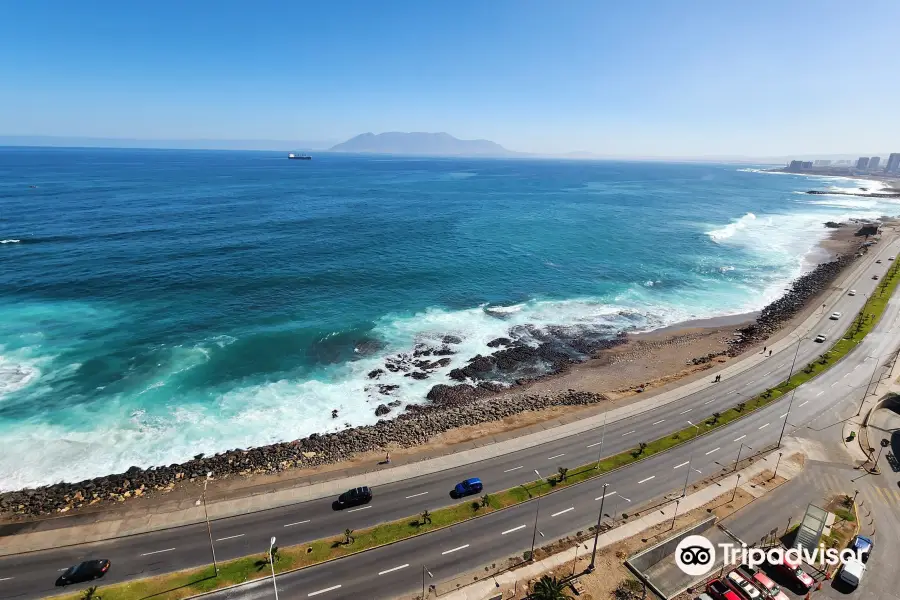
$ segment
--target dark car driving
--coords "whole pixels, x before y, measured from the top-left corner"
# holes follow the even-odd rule
[[[347,491],[340,495],[334,504],[336,508],[340,509],[369,503],[373,497],[371,489],[367,486],[362,486]]]
[[[110,561],[106,559],[99,559],[86,561],[68,568],[61,574],[57,580],[56,585],[61,586],[88,581],[103,577],[110,567]]]
[[[483,489],[483,485],[480,479],[476,478],[469,478],[457,484],[453,490],[452,495],[457,498],[469,495],[480,493]]]

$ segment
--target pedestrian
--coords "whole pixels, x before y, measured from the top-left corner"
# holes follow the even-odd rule
[[[765,346],[764,345],[763,352],[765,354],[767,347]]]
[[[772,351],[770,348],[768,356],[771,356],[772,355]]]
[[[390,456],[390,452],[386,453],[385,463],[389,465],[391,461]]]

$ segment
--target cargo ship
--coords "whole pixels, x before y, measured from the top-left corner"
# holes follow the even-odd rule
[[[294,154],[292,153],[288,155],[288,159],[295,160],[311,160],[311,156],[302,154]]]

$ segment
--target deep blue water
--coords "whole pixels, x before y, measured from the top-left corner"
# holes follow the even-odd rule
[[[464,340],[453,364],[421,382],[393,374],[381,382],[401,385],[393,394],[404,402],[422,402],[428,389],[512,327],[525,324],[645,330],[692,318],[760,309],[817,256],[813,248],[824,235],[823,220],[892,212],[894,207],[859,197],[804,196],[794,192],[829,185],[852,189],[859,182],[764,174],[728,165],[473,159],[419,159],[321,154],[310,161],[289,161],[279,153],[241,152],[0,148],[0,373],[0,435],[11,452],[0,454],[0,489],[103,474],[128,468],[181,461],[196,454],[301,437],[313,432],[375,421],[373,408],[385,398],[369,388],[365,374],[390,355],[451,332]],[[341,419],[331,420],[331,408],[339,408]]]

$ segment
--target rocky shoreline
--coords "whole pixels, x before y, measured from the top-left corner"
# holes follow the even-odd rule
[[[60,514],[90,506],[123,502],[128,499],[168,493],[182,482],[194,481],[210,470],[217,479],[276,473],[298,468],[305,469],[344,461],[355,455],[394,446],[408,448],[423,444],[431,438],[455,428],[495,421],[526,411],[536,411],[557,406],[587,406],[607,400],[603,394],[571,390],[557,394],[516,394],[499,397],[495,394],[508,386],[519,387],[549,373],[559,373],[603,350],[627,342],[625,334],[567,328],[539,331],[528,326],[511,330],[510,337],[493,340],[489,345],[499,349],[489,355],[472,357],[465,366],[451,371],[450,378],[462,382],[455,385],[437,384],[428,393],[429,404],[408,406],[396,418],[327,434],[314,434],[302,439],[255,448],[230,450],[209,457],[200,454],[185,463],[146,468],[132,467],[124,473],[73,483],[62,483],[0,494],[0,517],[7,520]],[[765,308],[751,325],[737,330],[724,354],[735,356],[768,337],[807,307],[810,301],[826,289],[860,254],[847,254],[820,265],[793,282],[789,292]],[[421,378],[437,367],[449,364],[442,358],[455,353],[452,347],[460,341],[452,336],[445,336],[438,347],[418,346],[411,352],[386,359],[385,369]],[[382,385],[379,393],[389,396],[392,387],[376,383],[383,370],[377,369],[368,374],[374,386]],[[375,414],[386,415],[401,404],[397,400],[379,405]],[[716,355],[694,358],[694,363],[711,361]]]

